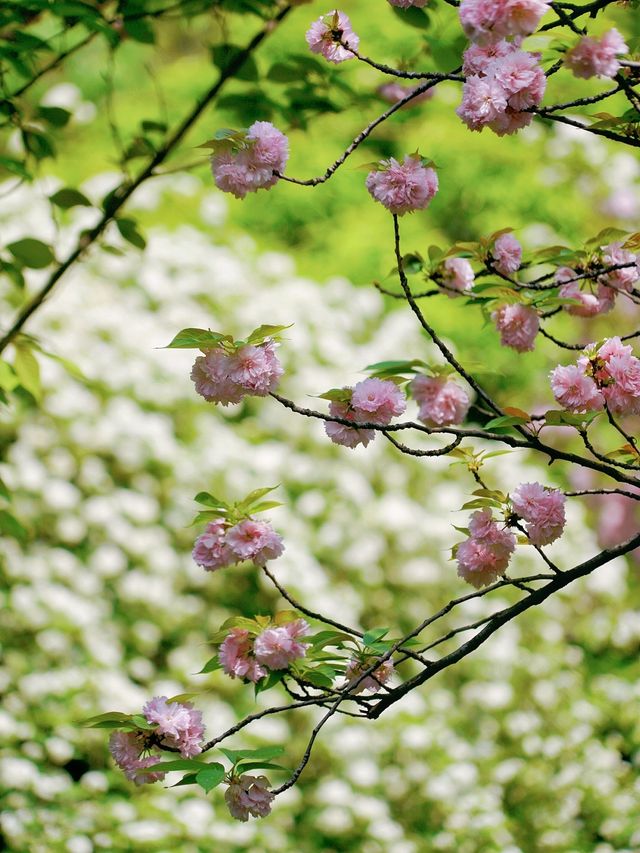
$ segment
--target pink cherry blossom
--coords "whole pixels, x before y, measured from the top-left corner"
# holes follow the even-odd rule
[[[463,72],[466,77],[475,75],[482,76],[486,74],[494,60],[502,59],[517,50],[518,46],[512,42],[502,40],[483,46],[476,44],[471,44],[465,51],[463,55]]]
[[[444,292],[451,298],[455,298],[459,293],[463,293],[471,289],[475,278],[473,269],[469,261],[463,258],[452,257],[445,259],[442,268],[442,284],[444,288]]]
[[[522,259],[522,248],[518,240],[510,233],[506,233],[499,236],[495,242],[492,251],[493,264],[498,271],[504,275],[509,275],[517,271],[520,267]]]
[[[324,426],[326,433],[333,442],[353,449],[360,444],[366,447],[375,437],[375,431],[370,429],[355,429],[337,422],[326,421]],[[332,417],[339,417],[351,421],[369,422],[367,417],[358,418],[349,403],[340,401],[330,401],[329,412]]]
[[[535,338],[539,329],[539,318],[537,313],[533,308],[518,304],[512,305],[504,305],[492,313],[492,317],[500,334],[501,344],[512,348],[519,352],[524,352],[534,350]]]
[[[480,131],[493,122],[507,109],[507,96],[501,84],[493,77],[481,77],[473,75],[467,78],[463,86],[463,96],[461,104],[456,110],[457,114],[471,131]]]
[[[462,0],[459,10],[460,19],[464,32],[470,40],[482,45],[489,44],[507,36],[529,35],[536,30],[542,17],[549,10],[549,0]]]
[[[412,6],[421,8],[427,4],[428,0],[387,0],[393,6],[404,9]]]
[[[563,493],[555,489],[548,489],[537,483],[526,483],[520,485],[511,495],[511,501],[514,511],[527,523],[526,528],[530,540],[536,545],[540,546],[549,544],[561,536],[566,522],[565,509],[566,498]]]
[[[283,373],[283,369],[277,357],[275,350],[275,345],[271,340],[257,346],[246,345],[241,348],[229,358],[228,375],[230,380],[239,386],[248,394],[259,396],[265,396],[277,386],[279,380]]]
[[[610,287],[619,290],[630,292],[635,284],[640,278],[640,260],[636,254],[623,248],[622,242],[615,242],[603,247],[602,264],[607,267],[628,264],[632,265],[613,270],[601,276],[601,280]]]
[[[349,663],[345,672],[345,677],[347,680],[347,687],[354,693],[358,694],[366,690],[376,693],[380,690],[381,686],[387,683],[394,673],[394,666],[393,661],[389,659],[383,662],[368,676],[363,679],[358,685],[351,688],[349,684],[357,681],[359,677],[375,663],[375,659],[369,658],[362,660],[354,657]]]
[[[236,561],[251,560],[257,565],[262,565],[269,560],[275,559],[283,553],[284,547],[281,536],[275,532],[268,522],[256,521],[251,518],[247,518],[229,529],[226,534],[226,544]]]
[[[253,641],[247,630],[237,627],[231,629],[219,649],[219,659],[225,672],[233,678],[238,677],[255,683],[267,674],[267,670],[260,666],[253,656]]]
[[[594,316],[602,311],[602,307],[607,303],[601,303],[600,299],[595,294],[582,291],[580,281],[575,281],[577,273],[571,268],[564,266],[558,268],[555,273],[555,282],[561,285],[559,292],[560,298],[576,300],[580,304],[574,305],[567,305],[563,306],[565,311],[572,315],[586,317]]]
[[[279,180],[273,171],[284,172],[288,157],[288,138],[269,122],[259,121],[253,124],[239,141],[235,138],[221,141],[216,152],[211,159],[211,169],[218,188],[239,198],[243,198],[250,192],[255,192],[260,188],[269,189]]]
[[[307,644],[299,642],[299,638],[309,633],[310,628],[307,622],[301,618],[285,625],[266,629],[256,637],[254,644],[254,652],[256,659],[270,670],[277,670],[286,669],[292,661],[306,656]]]
[[[455,381],[441,377],[431,377],[423,375],[417,375],[412,381],[410,386],[411,394],[419,405],[419,419],[427,425],[433,427],[456,425],[462,423],[466,417],[470,406],[470,399],[466,391]]]
[[[194,709],[192,704],[188,702],[175,702],[168,701],[167,697],[155,697],[144,705],[143,712],[148,722],[158,724],[157,732],[163,736],[162,744],[179,750],[181,755],[186,758],[193,757],[202,751],[204,730],[201,712]]]
[[[609,408],[614,414],[640,414],[640,360],[633,356],[613,356],[609,357],[606,369],[611,383],[603,386],[602,392]]]
[[[235,819],[246,822],[250,815],[254,817],[265,817],[271,812],[271,804],[275,795],[269,788],[269,780],[263,776],[256,777],[245,774],[232,780],[225,793],[225,800],[231,814]]]
[[[438,179],[434,169],[423,165],[420,157],[416,155],[406,155],[402,164],[393,158],[381,161],[379,169],[370,172],[366,180],[366,187],[373,198],[382,204],[391,212],[397,215],[401,215],[426,208],[438,190]]]
[[[226,353],[220,349],[213,349],[208,351],[202,356],[197,357],[191,372],[191,378],[195,384],[196,390],[207,401],[226,405],[239,403],[243,398],[245,393],[243,389],[229,379],[229,359]]]
[[[586,36],[582,37],[577,44],[565,54],[564,63],[576,77],[588,79],[594,76],[609,78],[615,77],[621,66],[617,57],[628,53],[629,49],[620,33],[613,27],[599,39]]]
[[[160,761],[158,756],[141,757],[143,746],[139,732],[128,732],[116,730],[111,734],[109,742],[109,749],[114,760],[124,772],[126,778],[138,785],[155,782],[164,779],[164,772],[144,772]]]
[[[604,405],[604,398],[593,379],[585,374],[577,365],[557,366],[550,374],[551,385],[555,398],[560,405],[569,411],[579,413],[601,409]]]
[[[359,37],[353,31],[349,17],[345,13],[337,11],[329,12],[316,20],[306,33],[306,40],[312,52],[320,54],[329,61],[336,64],[354,58],[354,54],[338,43],[341,41],[356,51],[359,44]]]
[[[227,545],[225,539],[225,527],[223,519],[216,519],[207,524],[205,531],[196,541],[192,553],[194,561],[208,571],[216,571],[238,561]]]
[[[392,381],[375,378],[369,378],[356,384],[353,390],[351,404],[357,421],[372,423],[383,426],[388,425],[394,416],[401,415],[406,409],[406,397],[400,388]]]
[[[506,571],[511,555],[515,549],[515,536],[509,531],[501,528],[492,518],[490,509],[484,509],[472,514],[469,527],[470,537],[459,545],[456,556],[459,576],[476,588],[486,586],[492,583]]]

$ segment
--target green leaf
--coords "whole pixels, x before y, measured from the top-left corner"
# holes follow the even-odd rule
[[[12,391],[19,383],[18,377],[16,375],[14,370],[10,364],[4,360],[0,360],[0,387],[6,391]]]
[[[429,27],[430,21],[428,14],[422,9],[413,6],[406,8],[392,7],[392,11],[405,23],[413,27],[420,29],[426,29]]]
[[[264,487],[253,491],[248,495],[238,504],[238,508],[245,508],[250,509],[254,503],[258,502],[263,497],[278,488],[279,484],[273,487]]]
[[[155,34],[147,19],[140,18],[135,20],[125,20],[124,25],[124,29],[128,36],[139,43],[148,44],[155,44]]]
[[[217,670],[222,668],[222,665],[217,655],[209,659],[202,669],[200,670],[198,674],[206,674]]]
[[[41,241],[34,238],[24,238],[8,245],[7,248],[15,258],[21,262],[26,267],[37,269],[45,268],[55,260],[54,254],[51,248],[46,244]]]
[[[256,696],[280,683],[287,672],[283,670],[278,671],[272,671],[265,677],[256,682],[254,692]]]
[[[40,106],[36,109],[36,114],[46,122],[54,127],[59,128],[64,127],[69,121],[71,117],[71,112],[60,107]]]
[[[17,159],[4,156],[0,156],[0,169],[4,170],[25,180],[30,180],[31,176],[23,163]]]
[[[196,784],[196,779],[197,773],[190,773],[183,776],[181,780],[170,787],[175,787],[188,785],[192,784]]]
[[[91,202],[84,194],[77,190],[72,188],[64,188],[59,190],[50,197],[50,201],[57,206],[63,209],[68,209],[77,206],[92,206]]]
[[[235,67],[245,50],[237,46],[230,44],[223,44],[213,47],[212,52],[213,61],[223,74],[227,72],[232,66]],[[258,69],[255,61],[252,56],[247,55],[238,68],[233,73],[234,78],[240,80],[254,82],[259,79]]]
[[[219,763],[213,763],[208,765],[197,773],[195,778],[197,783],[207,793],[222,782],[226,773],[224,766]]]
[[[242,759],[261,760],[269,760],[283,754],[285,750],[283,746],[272,746],[268,747],[263,747],[255,749],[229,750],[231,749],[220,748],[220,751],[234,764]]]
[[[265,511],[283,506],[283,502],[273,501],[263,501],[251,506],[251,513],[253,514]]]
[[[84,720],[80,721],[79,725],[86,727],[100,727],[101,724],[106,723],[130,723],[131,721],[132,715],[123,713],[124,712],[113,711],[115,712],[108,712],[93,716]]]
[[[168,772],[176,770],[185,770],[195,772],[200,772],[200,770],[209,766],[206,762],[199,761],[192,759],[177,759],[173,760],[162,761],[153,765],[154,771]]]
[[[289,772],[289,769],[284,767],[281,765],[269,762],[255,761],[257,762],[242,762],[237,765],[238,771],[242,773],[252,770],[261,769],[271,769]]]
[[[484,429],[489,430],[496,428],[503,428],[518,425],[528,424],[529,419],[515,415],[505,415],[494,418],[485,424]]]
[[[382,638],[388,633],[389,629],[387,628],[381,628],[368,631],[363,635],[362,640],[365,646],[369,645],[376,642]]]
[[[21,542],[25,542],[27,538],[27,531],[19,521],[10,513],[4,510],[0,510],[0,530]]]
[[[588,424],[600,415],[603,412],[591,412],[574,414],[561,410],[550,410],[545,413],[545,423],[548,425],[562,425],[579,427],[583,424]]]
[[[197,503],[217,509],[227,509],[228,507],[226,503],[207,492],[201,492],[196,495],[194,499]]]
[[[36,400],[40,400],[42,392],[40,380],[40,374],[38,362],[29,346],[22,344],[16,344],[15,347],[14,369],[21,386],[27,390]]]
[[[137,224],[134,219],[124,218],[116,219],[116,224],[121,235],[126,241],[140,249],[144,249],[146,245],[146,240],[137,229]]]
[[[262,325],[252,331],[247,339],[247,343],[255,345],[262,342],[266,339],[279,335],[280,332],[292,327],[293,324],[285,325]]]
[[[214,348],[224,341],[232,342],[233,340],[231,336],[207,330],[192,328],[188,328],[180,331],[174,338],[166,348],[205,349]]]
[[[326,399],[331,401],[346,402],[350,402],[352,394],[352,389],[348,388],[344,388],[340,389],[332,389],[319,395],[317,395],[318,399]]]

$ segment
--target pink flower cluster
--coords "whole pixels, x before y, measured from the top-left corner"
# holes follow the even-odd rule
[[[459,10],[460,20],[464,31],[469,40],[482,45],[491,44],[507,36],[525,36],[534,32],[543,16],[549,9],[549,0],[462,0]]]
[[[459,545],[457,552],[458,575],[477,589],[493,582],[505,572],[516,543],[514,535],[509,531],[501,528],[493,518],[490,509],[486,508],[472,514],[469,524],[469,538]]]
[[[624,291],[631,292],[634,286],[640,279],[640,258],[632,252],[624,248],[622,242],[614,242],[602,248],[602,262],[604,266],[619,266],[624,264],[628,265],[601,275],[601,280],[614,291],[614,298],[616,291]]]
[[[418,155],[405,155],[402,165],[394,158],[381,161],[378,168],[370,172],[366,180],[366,186],[372,197],[394,214],[401,215],[426,208],[438,190],[438,178],[434,169],[423,165],[422,158]]]
[[[512,348],[519,352],[533,351],[535,344],[535,338],[539,329],[539,318],[537,313],[533,308],[518,304],[502,305],[490,315],[493,320],[500,335],[501,344]]]
[[[194,709],[192,703],[169,701],[167,697],[155,697],[145,704],[143,708],[143,713],[149,723],[157,724],[157,734],[162,736],[162,744],[179,750],[180,754],[186,758],[194,757],[202,751],[204,728],[202,721],[202,713]]]
[[[539,546],[550,544],[562,535],[566,519],[565,514],[565,495],[557,489],[548,489],[537,483],[526,483],[520,485],[511,495],[511,504],[516,514],[525,521],[527,534],[532,543]]]
[[[446,294],[451,298],[455,298],[460,294],[469,291],[473,286],[475,278],[473,269],[469,261],[463,258],[455,257],[449,257],[443,262],[440,273],[442,278],[437,282],[442,285]]]
[[[550,376],[552,389],[556,400],[564,408],[573,412],[597,411],[606,405],[614,414],[640,414],[640,359],[633,356],[631,346],[623,345],[619,337],[609,338],[596,352],[585,351],[575,365],[555,367]]]
[[[224,671],[233,678],[237,677],[241,679],[256,682],[268,674],[268,671],[286,669],[292,661],[306,656],[307,644],[300,642],[300,638],[307,635],[311,629],[304,619],[298,619],[281,626],[268,628],[254,638],[246,629],[232,628],[219,648],[219,658]]]
[[[465,53],[464,64],[467,76],[464,84],[462,101],[456,112],[469,129],[480,132],[487,126],[498,135],[512,134],[531,123],[533,115],[525,110],[540,105],[546,86],[546,77],[538,62],[540,55],[520,50],[514,43],[501,42],[484,48],[473,44]]]
[[[230,813],[235,819],[246,822],[250,815],[254,817],[266,817],[271,811],[271,804],[275,795],[269,788],[269,780],[263,776],[256,777],[244,774],[231,780],[225,794],[225,799]]]
[[[279,180],[274,171],[282,173],[285,169],[289,154],[287,137],[269,122],[257,120],[248,130],[239,144],[235,140],[221,141],[218,152],[211,157],[211,167],[216,186],[224,192],[228,192],[241,199],[251,192],[255,192],[259,189],[269,189]]]
[[[511,233],[507,232],[499,236],[495,241],[491,253],[491,258],[493,266],[500,274],[508,276],[514,273],[520,268],[522,261],[522,248],[519,242]]]
[[[204,533],[196,540],[192,553],[194,561],[208,571],[214,571],[250,559],[255,565],[262,566],[269,560],[275,559],[283,553],[284,547],[281,536],[275,532],[269,523],[248,518],[231,527],[222,517],[208,523]]]
[[[256,346],[246,344],[230,355],[220,348],[214,348],[197,357],[192,368],[191,377],[197,391],[206,401],[227,405],[240,402],[245,396],[266,396],[275,388],[284,371],[276,354],[273,341],[267,341]]]
[[[621,66],[617,56],[627,54],[629,49],[622,36],[616,29],[612,28],[599,39],[585,36],[580,39],[578,43],[565,54],[564,63],[576,77],[588,79],[594,76],[608,78],[615,77]]]
[[[424,375],[418,375],[411,381],[410,388],[411,394],[419,405],[419,419],[428,426],[437,427],[461,424],[466,417],[470,406],[470,399],[465,389],[453,380],[442,377],[432,377]]]
[[[581,290],[581,280],[575,280],[578,273],[569,267],[564,266],[557,269],[555,275],[555,282],[561,285],[559,292],[560,298],[576,300],[579,304],[562,306],[565,311],[573,316],[589,317],[608,312],[613,306],[616,294],[614,290],[601,283],[597,286],[597,294]]]
[[[144,705],[143,713],[149,723],[158,725],[152,734],[156,738],[161,737],[160,745],[179,750],[182,757],[189,758],[202,752],[204,729],[201,712],[195,710],[189,702],[169,702],[167,697],[155,697]],[[147,754],[152,748],[158,745],[157,740],[149,747],[149,732],[137,731],[115,731],[110,735],[109,748],[115,761],[125,774],[126,778],[138,785],[155,782],[164,779],[164,772],[153,772],[151,768],[160,762],[161,758],[156,754]]]
[[[358,685],[353,688],[351,692],[358,694],[367,690],[371,692],[376,693],[380,690],[381,686],[387,683],[394,673],[394,665],[392,660],[388,659],[383,662],[369,675],[362,680]],[[347,688],[354,682],[376,662],[373,658],[363,660],[354,658],[349,663],[345,672],[345,677],[347,680]]]
[[[165,772],[154,772],[149,769],[162,760],[156,755],[141,756],[145,750],[143,735],[139,732],[120,731],[116,730],[111,734],[109,742],[109,749],[113,758],[118,766],[123,770],[127,779],[138,785],[151,783],[164,779]]]
[[[401,415],[406,409],[406,397],[400,388],[392,381],[370,378],[357,383],[352,390],[350,402],[331,401],[329,409],[330,415],[358,423],[371,423],[381,426],[387,426],[393,417]],[[326,421],[324,430],[334,443],[353,448],[361,444],[365,446],[375,438],[375,430],[353,428],[339,423]]]
[[[335,12],[329,12],[312,23],[306,34],[306,40],[312,52],[320,54],[330,62],[337,64],[355,57],[353,53],[341,45],[341,41],[353,50],[357,50],[359,43],[359,37],[353,31],[349,17],[345,13],[335,10]]]

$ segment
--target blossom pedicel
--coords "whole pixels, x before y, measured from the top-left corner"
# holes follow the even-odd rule
[[[256,121],[244,134],[240,133],[217,142],[217,150],[211,159],[211,167],[216,185],[220,189],[242,199],[250,192],[255,192],[259,189],[268,189],[275,185],[278,179],[274,172],[283,172],[288,159],[288,138],[268,121]]]

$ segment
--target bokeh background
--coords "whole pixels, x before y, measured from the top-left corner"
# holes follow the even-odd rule
[[[292,324],[282,348],[284,393],[304,404],[309,395],[358,380],[365,365],[385,358],[435,357],[407,310],[372,288],[373,279],[393,286],[390,218],[365,193],[363,163],[416,148],[438,163],[441,189],[428,211],[403,220],[405,248],[422,251],[511,226],[527,248],[559,243],[577,247],[608,224],[633,231],[640,208],[640,167],[635,156],[574,129],[538,123],[511,139],[467,132],[454,115],[460,89],[442,83],[431,101],[403,112],[378,131],[330,182],[314,190],[283,184],[240,202],[216,191],[198,145],[222,128],[269,117],[291,136],[290,175],[319,175],[369,119],[385,108],[375,89],[385,78],[352,62],[331,71],[305,66],[306,91],[275,68],[307,57],[304,30],[327,6],[317,1],[297,9],[256,56],[258,80],[235,81],[197,125],[170,166],[177,171],[147,183],[128,205],[148,243],[142,252],[128,246],[113,227],[106,240],[115,251],[95,251],[67,277],[28,328],[48,352],[78,364],[80,376],[54,358],[41,357],[44,394],[39,404],[26,392],[0,411],[0,474],[14,493],[15,512],[29,533],[27,541],[6,539],[0,559],[3,583],[0,734],[3,845],[13,851],[287,851],[291,853],[353,853],[637,851],[640,847],[639,586],[636,563],[617,560],[504,629],[470,658],[444,672],[373,723],[337,718],[326,728],[298,785],[278,799],[270,818],[241,825],[229,817],[220,791],[131,786],[109,760],[105,732],[83,729],[78,721],[105,710],[137,711],[148,696],[196,690],[211,736],[276,698],[279,687],[254,701],[251,689],[218,674],[195,676],[212,652],[206,640],[229,615],[269,612],[283,603],[249,567],[207,575],[191,561],[193,494],[204,489],[236,500],[258,486],[281,484],[271,519],[286,541],[286,553],[273,567],[282,583],[307,604],[348,622],[406,630],[464,590],[449,559],[473,481],[462,467],[401,457],[379,439],[365,451],[331,446],[319,424],[287,414],[271,400],[251,400],[225,410],[198,399],[188,378],[192,354],[161,349],[182,326],[211,327],[241,336],[262,322]],[[61,186],[79,187],[96,204],[119,180],[117,149],[130,143],[143,120],[174,122],[214,77],[210,45],[242,41],[259,25],[256,17],[216,13],[155,23],[155,45],[126,39],[113,55],[97,40],[31,90],[31,101],[67,108],[74,115],[34,184],[8,178],[0,187],[0,234],[3,245],[30,234],[52,243],[61,257],[96,219],[96,211],[79,207],[52,218],[48,196]],[[494,330],[456,300],[429,300],[429,317],[464,360],[483,364],[502,403],[525,407],[552,403],[545,375],[559,357],[544,343],[524,356],[500,348]],[[430,29],[408,28],[383,0],[344,2],[366,53],[386,61],[454,62],[463,47],[453,11],[442,3],[430,7]],[[569,531],[550,551],[565,566],[595,553],[599,541],[620,541],[635,522],[626,507],[571,504]],[[299,712],[261,721],[230,743],[234,747],[282,743],[294,768],[316,714]],[[508,490],[526,479],[569,485],[572,472],[536,467],[535,460],[515,452],[486,466],[493,485]],[[587,340],[637,320],[625,306],[593,329],[558,320],[555,330]],[[637,41],[640,26],[628,10],[618,9],[598,21],[600,31],[613,22]],[[553,81],[561,100],[598,90],[587,82]],[[2,284],[2,325],[24,296]],[[489,605],[476,601],[446,626],[483,617]],[[31,271],[27,287],[36,288],[47,273]],[[536,564],[526,553],[515,565],[526,572]],[[19,153],[19,140],[9,136],[6,150]],[[492,606],[513,600],[507,591]]]

